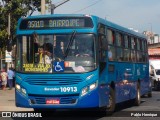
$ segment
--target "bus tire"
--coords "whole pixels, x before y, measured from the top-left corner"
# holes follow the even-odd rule
[[[107,115],[111,115],[115,110],[116,103],[115,102],[115,90],[111,87],[110,87],[109,100],[109,104],[106,109],[106,113]]]
[[[140,89],[140,85],[141,84],[137,83],[137,87],[136,96],[134,104],[137,106],[139,106],[141,102],[141,96]]]

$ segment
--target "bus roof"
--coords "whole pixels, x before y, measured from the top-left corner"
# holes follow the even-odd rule
[[[119,31],[127,33],[133,35],[143,38],[147,38],[144,34],[137,32],[134,31],[129,29],[130,28],[126,28],[124,27],[119,25],[112,22],[98,17],[99,18],[99,22],[101,22],[103,24],[107,25],[109,27]],[[96,17],[96,16],[95,15],[95,17]]]

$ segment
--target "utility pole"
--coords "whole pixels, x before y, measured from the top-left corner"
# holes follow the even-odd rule
[[[11,24],[10,19],[10,12],[8,15],[8,31],[7,29],[8,35],[8,40],[9,40],[11,35],[10,34],[10,28]]]
[[[152,45],[154,42],[154,35],[152,29],[152,23],[148,23],[150,26],[150,31],[151,35],[150,33],[151,36],[150,37]]]
[[[8,16],[8,30],[7,28],[8,35],[7,45],[8,45],[8,41],[9,43],[11,39],[11,34],[10,30],[11,26],[11,15],[9,11]],[[7,70],[8,70],[10,66],[11,68],[10,64],[11,66],[10,62],[7,62]],[[5,57],[7,57],[6,55],[7,53],[7,49],[5,52]],[[9,0],[8,2],[10,2]],[[4,58],[6,59],[8,58]],[[12,58],[11,57],[11,59],[12,59]],[[7,47],[8,47],[8,46],[7,46]]]
[[[54,14],[54,10],[58,7],[69,1],[70,0],[66,0],[57,5],[53,4],[50,2],[51,6],[51,14]]]
[[[45,13],[45,0],[41,0],[41,14],[44,15]]]
[[[55,5],[53,4],[51,4],[51,14],[54,14]]]

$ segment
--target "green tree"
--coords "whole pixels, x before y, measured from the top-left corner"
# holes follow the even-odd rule
[[[14,40],[13,41],[14,44],[15,42],[16,27],[17,25],[18,19],[21,17],[25,17],[29,15],[31,15],[29,14],[36,10],[40,10],[40,0],[2,0],[2,2],[0,6],[0,46],[1,48],[5,46],[9,36],[8,35],[7,31],[8,23],[8,16],[10,12],[11,20],[11,29],[10,27],[11,34],[10,39]],[[33,1],[32,3],[30,2]]]
[[[7,38],[8,33],[7,35],[7,30],[6,23],[7,25],[6,21],[5,17],[6,18],[5,14],[3,14],[4,10],[4,9],[2,5],[0,5],[0,48],[2,48],[3,47],[5,42],[5,38]]]

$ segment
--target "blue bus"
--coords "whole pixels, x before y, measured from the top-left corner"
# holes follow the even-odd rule
[[[16,100],[15,102],[17,107],[33,108],[35,110],[40,110],[72,109],[101,108],[106,112],[113,112],[117,103],[118,103],[130,100],[134,101],[134,105],[140,105],[142,95],[147,95],[151,98],[152,94],[151,83],[149,79],[149,68],[147,44],[147,40],[145,36],[96,16],[88,15],[65,15],[58,15],[49,15],[31,16],[19,19],[16,33],[17,37],[17,41],[16,66],[15,64],[16,71],[15,96]]]

